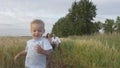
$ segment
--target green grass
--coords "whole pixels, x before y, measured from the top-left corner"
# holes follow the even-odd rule
[[[60,51],[56,49],[53,53],[52,55],[47,58],[49,63],[48,63],[47,67],[50,68],[120,68],[120,38],[119,34],[115,34],[117,35],[100,35],[82,36],[73,36],[66,38],[61,38],[62,42],[61,47],[61,53]],[[0,68],[24,68],[24,61],[25,57],[23,57],[20,59],[19,59],[17,64],[14,64],[13,61],[14,56],[19,52],[25,48],[26,42],[26,41],[31,38],[25,37],[0,37]]]

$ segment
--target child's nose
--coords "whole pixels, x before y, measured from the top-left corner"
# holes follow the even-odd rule
[[[37,34],[38,32],[39,31],[34,32]]]

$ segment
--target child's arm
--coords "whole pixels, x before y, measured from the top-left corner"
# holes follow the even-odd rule
[[[52,49],[48,50],[46,50],[42,49],[38,44],[35,48],[35,49],[37,52],[37,53],[46,55],[47,56],[51,55],[53,50]]]
[[[14,59],[15,64],[16,63],[18,59],[22,56],[26,56],[27,52],[24,50],[22,51],[15,56]]]

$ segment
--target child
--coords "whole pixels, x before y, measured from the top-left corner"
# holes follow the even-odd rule
[[[32,39],[28,41],[27,40],[27,45],[25,50],[19,53],[14,57],[14,61],[16,62],[19,58],[19,57],[24,56],[26,56],[25,63],[25,68],[46,68],[46,56],[50,55],[52,52],[52,48],[48,40],[43,37],[42,36],[45,31],[44,26],[44,22],[40,20],[34,20],[33,22],[32,20],[31,27],[31,32],[33,39]]]

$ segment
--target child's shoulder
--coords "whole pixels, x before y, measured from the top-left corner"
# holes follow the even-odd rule
[[[32,39],[31,39],[26,42],[28,43],[33,41],[33,39]]]
[[[47,38],[43,37],[42,36],[42,41],[47,42],[49,42]]]
[[[47,38],[43,37],[42,36],[42,40],[47,40]]]

